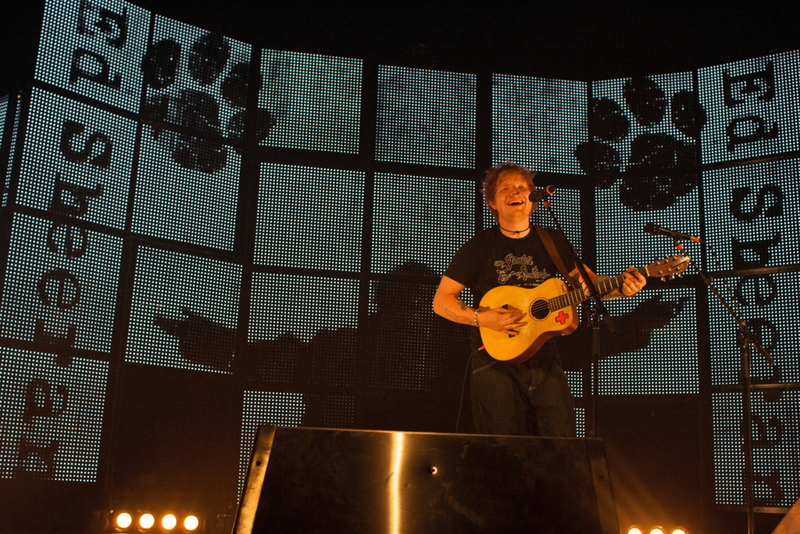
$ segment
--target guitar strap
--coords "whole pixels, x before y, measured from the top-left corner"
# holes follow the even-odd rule
[[[576,289],[569,274],[561,256],[555,245],[555,244],[549,232],[544,227],[535,226],[539,236],[547,251],[553,261],[570,287]]]

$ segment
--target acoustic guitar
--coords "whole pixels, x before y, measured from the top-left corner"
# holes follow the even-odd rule
[[[529,289],[506,285],[494,288],[486,293],[480,303],[480,309],[506,308],[523,311],[523,316],[519,322],[527,322],[519,330],[517,335],[510,335],[487,328],[480,328],[480,334],[486,350],[490,356],[497,360],[513,364],[518,364],[530,359],[549,338],[571,334],[577,327],[576,305],[590,298],[590,293],[582,288],[571,290],[559,279],[551,278],[535,288]],[[637,270],[644,276],[671,279],[681,275],[687,268],[690,258],[680,255],[676,255],[657,261]],[[601,296],[620,288],[624,284],[625,276],[621,274],[615,277],[593,279],[593,284]]]

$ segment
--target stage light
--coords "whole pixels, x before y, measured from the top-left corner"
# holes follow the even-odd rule
[[[125,512],[120,512],[122,513],[117,514],[114,520],[114,524],[117,529],[126,529],[130,527],[133,521],[132,517],[129,513]]]
[[[197,529],[199,525],[199,520],[195,515],[190,515],[185,518],[183,523],[184,529],[189,532],[193,531]]]
[[[685,529],[681,528],[677,528],[673,530],[671,534],[687,534],[687,532]]]
[[[174,514],[166,514],[162,519],[161,524],[164,530],[169,531],[175,528],[177,524],[177,520]]]
[[[650,530],[650,534],[664,534],[664,532],[662,528],[660,527],[654,527]]]
[[[642,534],[642,531],[636,526],[632,526],[628,528],[627,534]]]
[[[153,515],[149,513],[145,513],[140,516],[139,521],[139,525],[140,529],[145,530],[152,528],[155,523],[155,519]]]

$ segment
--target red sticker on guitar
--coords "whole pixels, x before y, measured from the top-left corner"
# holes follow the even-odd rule
[[[564,325],[566,321],[569,317],[569,315],[564,313],[562,309],[559,314],[555,319],[557,321],[561,324]]]

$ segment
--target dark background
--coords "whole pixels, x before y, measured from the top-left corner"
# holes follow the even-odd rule
[[[134,3],[165,16],[265,48],[359,57],[395,65],[471,71],[482,65],[491,65],[494,72],[582,80],[595,80],[683,71],[795,49],[800,41],[797,26],[799,7],[778,7],[780,2],[762,2],[744,7],[720,3],[676,2],[533,2],[518,6],[498,6],[493,2],[470,6],[466,3],[383,3],[361,8],[349,3],[285,2],[234,2],[140,1]],[[7,94],[30,83],[44,2],[7,2],[0,17],[0,94]]]

